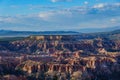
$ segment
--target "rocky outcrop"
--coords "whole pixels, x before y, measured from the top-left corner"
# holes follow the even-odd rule
[[[52,35],[54,36],[31,36],[23,40],[18,41],[8,42],[0,43],[0,49],[3,50],[15,51],[21,53],[19,52],[24,53],[34,53],[38,52],[49,53],[53,53],[57,50],[66,50],[75,51],[82,50],[87,52],[96,54],[100,53],[105,54],[107,52],[113,52],[120,51],[120,41],[118,40],[113,40],[115,41],[109,40],[108,40],[100,38],[95,39],[91,40],[78,40],[74,37],[76,36],[64,36],[66,35],[62,36],[58,35],[59,36]]]
[[[1,78],[0,79],[3,80],[28,80],[24,77],[20,76],[19,77],[14,75],[6,75]]]
[[[82,80],[107,80],[111,80],[109,79],[115,80],[114,77],[118,76],[118,80],[119,78],[118,74],[120,74],[120,52],[119,54],[120,48],[120,41],[118,40],[113,40],[115,41],[99,38],[91,40],[80,40],[74,39],[74,36],[59,36],[61,35],[55,36],[31,36],[23,40],[8,42],[0,43],[0,50],[1,48],[0,55],[0,75],[12,74],[15,75],[14,78],[17,77],[24,75],[29,80],[32,76],[32,79],[41,80],[57,80],[57,78],[61,78],[58,80],[69,80],[71,79],[76,80],[80,80],[82,76]]]
[[[66,63],[62,63],[60,60],[59,63],[55,62],[42,63],[40,62],[31,61],[27,61],[23,63],[19,66],[18,67],[22,66],[21,68],[22,70],[27,72],[30,73],[42,71],[44,72],[51,71],[55,72],[53,71],[64,72],[68,72],[72,73],[76,71],[81,71],[83,72],[88,69],[102,69],[102,70],[106,69],[110,69],[111,71],[111,68],[114,72],[114,70],[118,70],[119,72],[119,69],[120,71],[119,66],[116,59],[114,58],[102,56],[101,57],[99,56],[89,56],[91,57],[87,57],[73,58],[74,59],[70,58],[65,59],[62,61]],[[118,68],[116,69],[117,68],[112,66],[115,65],[113,66],[118,66]]]

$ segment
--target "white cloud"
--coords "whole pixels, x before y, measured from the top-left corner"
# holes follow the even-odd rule
[[[15,29],[19,28],[17,29],[23,30],[23,29],[24,28],[24,30],[71,30],[69,29],[76,30],[83,28],[87,28],[110,27],[119,26],[120,24],[120,7],[116,8],[115,5],[111,6],[109,6],[111,7],[106,9],[107,5],[106,4],[104,8],[103,5],[99,5],[98,7],[79,7],[81,6],[75,7],[59,10],[50,11],[40,12],[35,14],[27,15],[22,15],[14,17],[0,17],[0,28],[13,29],[13,28]],[[101,11],[101,7],[105,10],[103,11],[102,9]],[[24,27],[22,28],[20,27]]]
[[[102,3],[100,4],[94,5],[93,8],[104,8],[105,6],[106,5]]]
[[[68,2],[73,0],[50,0],[53,2]]]
[[[113,18],[109,20],[113,23],[116,23],[116,19],[114,18]]]
[[[0,17],[0,22],[2,22],[13,23],[17,20],[16,19],[12,17]]]
[[[86,5],[90,3],[87,1],[84,2],[85,6]]]
[[[112,8],[110,9],[115,8],[120,8],[120,3],[115,3],[111,4],[105,3],[100,3],[95,5],[94,4],[93,8],[101,9],[101,8],[105,9],[109,9]]]

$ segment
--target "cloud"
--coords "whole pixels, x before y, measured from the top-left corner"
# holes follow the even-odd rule
[[[120,14],[118,14],[120,12],[118,8],[118,10],[114,10],[117,11],[116,13],[112,14],[110,14],[114,12],[115,11],[113,10],[108,10],[108,9],[105,11],[104,11],[100,9],[99,9],[96,11],[95,12],[93,8],[89,9],[84,8],[83,10],[83,8],[81,9],[80,10],[78,6],[77,8],[69,9],[61,11],[48,12],[40,13],[41,14],[38,14],[42,16],[38,16],[43,19],[44,19],[44,20],[52,23],[57,26],[63,25],[61,26],[63,26],[67,29],[71,28],[74,29],[86,28],[90,28],[93,27],[91,28],[106,27],[111,27],[120,25],[120,23],[117,23],[120,21],[119,17],[120,18],[120,16],[119,16]]]
[[[68,2],[73,0],[50,0],[53,2]]]
[[[106,3],[100,3],[93,6],[93,8],[100,8],[98,9],[102,8],[106,9],[106,8],[110,9],[108,8],[120,8],[120,3],[119,2],[117,3],[110,4]]]
[[[53,31],[54,30],[78,30],[82,28],[98,28],[109,27],[120,26],[120,8],[118,4],[117,5],[115,4],[111,5],[105,4],[99,4],[98,3],[98,7],[94,7],[94,6],[90,7],[86,7],[78,6],[64,9],[60,10],[56,10],[40,12],[35,14],[26,15],[22,15],[11,17],[13,16],[8,16],[4,17],[0,16],[0,29],[4,29],[25,30],[36,30],[40,31],[49,30]]]
[[[94,5],[93,8],[104,8],[105,6],[106,5],[102,3],[100,4]]]
[[[16,19],[12,17],[1,17],[0,15],[0,22],[8,23],[12,23],[16,22]]]
[[[118,23],[119,19],[117,18],[112,18],[110,19],[111,23]]]
[[[84,2],[85,6],[86,5],[90,3],[87,1]]]
[[[46,5],[47,6],[43,5],[45,6],[41,5],[28,5],[29,8],[33,10],[36,9],[45,9],[50,10],[61,9],[63,7],[61,6],[52,6],[48,5],[50,6]]]

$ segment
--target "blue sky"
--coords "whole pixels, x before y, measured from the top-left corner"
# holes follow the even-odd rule
[[[66,30],[79,30],[85,28],[100,28],[113,27],[120,26],[120,0],[0,0],[0,29],[10,30],[14,30],[37,31],[45,31]]]

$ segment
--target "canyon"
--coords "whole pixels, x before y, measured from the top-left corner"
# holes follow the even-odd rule
[[[3,80],[14,80],[18,79],[23,80],[119,80],[120,70],[120,40],[115,38],[116,39],[111,39],[99,36],[100,37],[92,37],[92,39],[88,38],[89,37],[83,38],[84,35],[82,35],[83,40],[82,38],[81,40],[81,35],[31,35],[31,36],[23,38],[23,39],[12,41],[0,41],[0,79]]]

